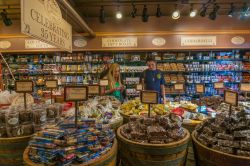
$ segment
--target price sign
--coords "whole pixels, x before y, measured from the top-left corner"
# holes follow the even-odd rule
[[[136,86],[136,90],[139,91],[143,90],[143,88],[142,84],[137,84]]]
[[[106,79],[101,79],[100,82],[100,86],[108,86],[108,80]]]
[[[154,91],[141,91],[141,102],[145,104],[157,104],[158,102],[158,92]]]
[[[46,80],[45,83],[46,88],[49,89],[57,89],[58,87],[58,80]]]
[[[88,85],[88,94],[91,95],[99,95],[100,93],[100,86],[98,85]]]
[[[65,101],[86,101],[88,98],[88,88],[85,86],[66,86],[64,89],[64,97]]]
[[[218,83],[214,83],[214,88],[217,89],[224,89],[224,83],[222,82],[216,82]]]
[[[15,88],[16,92],[21,93],[29,93],[33,92],[33,81],[26,80],[28,81],[15,81]]]
[[[245,92],[250,92],[250,83],[241,83],[240,86],[240,91]]]
[[[176,83],[178,84],[174,84],[174,89],[178,91],[180,91],[184,90],[184,84]]]
[[[205,86],[202,84],[196,84],[196,93],[205,93]]]
[[[224,102],[231,105],[236,106],[238,105],[238,93],[233,91],[225,90],[224,93]]]

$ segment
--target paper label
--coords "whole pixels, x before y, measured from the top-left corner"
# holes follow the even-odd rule
[[[58,86],[58,81],[56,80],[46,80],[45,82],[46,88],[51,88],[51,89],[59,87]]]
[[[139,85],[136,85],[136,90],[138,91],[143,90],[143,88],[141,84],[137,84]]]
[[[147,104],[157,104],[158,102],[158,92],[154,91],[141,91],[141,102]]]
[[[28,92],[33,92],[33,82],[31,81],[16,81],[15,84],[16,93],[17,92],[23,93]]]
[[[233,105],[233,106],[237,106],[238,104],[238,93],[237,92],[229,91],[225,91],[224,95],[224,99],[225,103]]]
[[[88,91],[86,86],[82,86],[82,87],[77,86],[73,87],[73,86],[71,87],[65,87],[64,93],[65,97],[65,101],[83,101],[87,100]]]
[[[12,125],[16,125],[18,122],[18,118],[12,118],[8,120],[8,123]]]
[[[196,92],[199,93],[204,93],[204,85],[198,84],[196,86]]]
[[[108,86],[108,80],[104,79],[100,80],[100,86]]]
[[[250,90],[250,83],[241,83],[240,86],[240,91],[247,92],[249,92]]]
[[[100,93],[100,86],[98,85],[89,85],[88,88],[88,94],[91,95],[99,95]]]
[[[222,82],[216,82],[218,83],[214,83],[214,88],[217,89],[223,89],[224,87],[224,83]]]
[[[180,91],[184,89],[184,84],[174,84],[174,89]]]

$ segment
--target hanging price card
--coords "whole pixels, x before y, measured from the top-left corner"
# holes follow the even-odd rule
[[[241,83],[240,86],[240,91],[245,92],[250,92],[250,83]]]
[[[65,101],[86,101],[88,98],[88,88],[85,86],[66,86],[64,89],[64,97]]]
[[[45,83],[46,88],[49,89],[57,89],[58,87],[58,80],[46,80]]]
[[[196,84],[196,93],[205,93],[205,86],[202,84]]]
[[[225,90],[224,93],[224,102],[231,105],[236,106],[238,105],[238,93],[233,91]]]
[[[158,92],[154,91],[141,91],[141,102],[145,104],[157,104],[158,102]]]
[[[214,88],[217,89],[224,89],[224,83],[222,82],[216,82],[218,83],[214,83]]]
[[[184,84],[176,83],[178,84],[174,84],[174,90],[180,91],[184,90]]]
[[[88,85],[88,94],[91,95],[99,95],[100,93],[100,86],[98,85]]]
[[[26,80],[24,81],[15,81],[15,88],[16,92],[21,93],[29,93],[33,92],[33,81]]]
[[[108,80],[106,79],[101,79],[100,82],[100,86],[108,86]]]

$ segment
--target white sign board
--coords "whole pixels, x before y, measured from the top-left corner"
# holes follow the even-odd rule
[[[30,40],[25,40],[25,49],[29,49],[42,48],[55,48],[55,47],[51,45],[41,41],[34,39],[28,39]]]
[[[181,37],[181,46],[216,46],[216,36],[191,36],[189,37]]]
[[[102,47],[137,47],[138,43],[137,45],[137,37],[117,37],[115,38],[102,38]]]
[[[43,0],[45,1],[37,0],[21,0],[21,32],[29,36],[33,37],[42,41],[69,52],[72,52],[72,29],[71,25],[64,20],[62,16],[61,12],[56,0]]]

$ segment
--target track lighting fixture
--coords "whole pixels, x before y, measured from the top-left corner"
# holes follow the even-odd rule
[[[119,6],[118,6],[116,14],[116,18],[119,19],[121,19],[123,16],[119,8]]]
[[[172,14],[172,18],[175,19],[179,19],[180,17],[180,12],[177,8],[177,5],[175,5],[175,10]]]
[[[159,3],[157,6],[156,17],[161,17],[162,15]]]
[[[202,8],[199,14],[201,17],[205,17],[206,16],[207,8],[205,5],[206,4],[203,4]]]
[[[6,26],[8,26],[12,25],[12,22],[10,18],[8,18],[7,14],[8,16],[8,14],[6,10],[7,9],[3,9],[3,10],[0,14],[2,18],[3,22]]]
[[[191,6],[189,16],[192,18],[196,16],[197,12],[197,10],[193,9],[193,4],[191,4]]]
[[[133,4],[132,3],[132,8],[131,17],[134,18],[136,17],[137,9],[135,5]]]
[[[221,6],[219,6],[216,4],[214,4],[214,6],[213,11],[209,14],[209,18],[212,20],[215,20],[217,16],[218,11],[220,7]]]
[[[147,6],[145,4],[144,6],[142,16],[142,21],[144,22],[148,22],[149,15],[148,14]]]
[[[106,21],[104,8],[105,7],[101,6],[99,19],[100,23],[105,23]]]
[[[235,5],[234,7],[233,3],[231,3],[231,7],[228,13],[228,14],[229,17],[233,17],[235,14]]]

